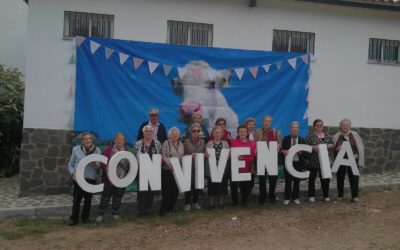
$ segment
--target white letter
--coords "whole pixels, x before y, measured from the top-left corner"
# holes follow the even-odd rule
[[[108,164],[107,173],[109,179],[112,184],[117,187],[122,188],[129,186],[135,179],[136,176],[138,171],[138,163],[136,158],[131,152],[127,151],[120,151],[113,155]],[[119,178],[116,173],[117,173],[117,169],[118,163],[123,159],[124,159],[128,160],[129,164],[129,168],[128,172],[126,176],[122,178]]]
[[[139,190],[142,191],[148,191],[148,188],[150,184],[151,191],[154,191],[161,190],[161,156],[160,154],[156,154],[152,155],[153,161],[151,160],[149,155],[147,153],[145,154],[139,154],[139,162],[140,166],[139,175]]]
[[[249,155],[250,153],[250,148],[248,147],[233,147],[235,148],[231,148],[231,169],[232,181],[250,181],[251,179],[251,173],[239,173],[239,168],[243,168],[245,166],[245,162],[244,160],[240,160],[237,158],[241,155]]]
[[[190,191],[191,187],[191,182],[192,162],[192,157],[191,155],[187,155],[182,157],[183,170],[180,165],[178,157],[170,158],[170,161],[173,167],[173,172],[175,180],[179,190],[179,192],[183,192]]]
[[[268,175],[273,176],[277,176],[278,174],[278,145],[276,141],[273,141],[269,142],[269,149],[266,142],[264,141],[258,141],[257,144],[257,175],[265,175],[265,170],[267,170]]]
[[[196,153],[195,162],[195,189],[204,189],[204,154],[202,153]]]
[[[90,193],[95,193],[102,192],[103,190],[104,184],[93,185],[89,183],[85,180],[84,174],[86,166],[89,164],[93,162],[99,162],[105,164],[107,164],[108,159],[106,156],[98,154],[92,154],[87,156],[86,156],[80,160],[75,170],[75,175],[76,181],[83,190]]]
[[[353,174],[354,175],[359,176],[359,170],[358,170],[356,162],[349,142],[345,141],[342,144],[341,149],[336,157],[336,158],[332,167],[332,172],[335,173],[338,171],[340,165],[349,166],[351,167]],[[348,159],[344,159],[344,157],[347,152]]]
[[[210,171],[211,181],[215,183],[220,183],[222,180],[229,154],[229,149],[227,149],[223,148],[220,155],[219,161],[217,166],[216,162],[215,149],[213,148],[207,148],[207,149],[209,156],[208,160],[209,164]]]
[[[289,149],[288,155],[286,155],[285,160],[285,166],[288,173],[294,177],[301,179],[304,179],[309,177],[309,171],[301,172],[297,171],[293,166],[293,158],[295,154],[301,151],[311,152],[312,151],[312,147],[308,145],[300,144],[296,144]]]
[[[323,179],[327,179],[332,178],[332,173],[330,167],[329,155],[328,154],[327,145],[325,144],[320,144],[318,145],[319,151],[318,153],[319,157],[320,167],[321,175]]]

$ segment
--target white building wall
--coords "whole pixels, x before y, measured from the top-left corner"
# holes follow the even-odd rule
[[[400,66],[375,65],[367,63],[369,37],[400,40],[400,13],[396,12],[298,2],[286,0],[259,0],[257,8],[248,8],[248,0],[168,0],[112,0],[30,0],[26,76],[25,118],[23,127],[31,128],[67,129],[68,114],[67,109],[69,84],[67,80],[68,61],[71,55],[71,41],[62,39],[64,11],[80,11],[115,15],[114,26],[114,38],[155,42],[166,42],[167,20],[174,20],[209,23],[214,24],[214,47],[221,47],[264,50],[272,50],[272,29],[282,29],[311,32],[316,33],[315,51],[316,61],[312,66],[312,74],[310,94],[310,124],[314,118],[322,118],[326,125],[337,125],[339,120],[344,117],[350,118],[356,127],[400,128],[400,117],[397,109],[400,104]]]
[[[0,5],[0,63],[12,67],[17,67],[23,74],[25,71],[25,51],[27,35],[27,30],[28,8],[27,4],[22,0],[1,0]]]

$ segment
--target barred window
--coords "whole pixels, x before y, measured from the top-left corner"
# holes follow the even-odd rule
[[[63,34],[64,38],[68,38],[78,36],[87,36],[103,38],[113,38],[114,24],[114,16],[110,15],[90,13],[81,12],[65,11],[64,14],[64,29]]]
[[[288,52],[302,52],[314,54],[315,37],[315,33],[294,31],[280,30],[273,29],[273,40],[272,49],[273,51]]]
[[[384,39],[370,38],[369,41],[369,45],[368,60],[369,62],[399,64],[400,62],[399,58],[400,50],[400,41],[396,40],[388,40]]]
[[[190,45],[201,46],[212,47],[213,39],[213,24],[209,24],[188,22],[177,21],[167,20],[167,43],[173,44],[184,45]]]

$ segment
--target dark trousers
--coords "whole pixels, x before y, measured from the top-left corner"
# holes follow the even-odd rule
[[[195,189],[195,180],[193,175],[191,182],[191,190],[184,193],[185,199],[185,205],[187,205],[193,203],[193,204],[198,203],[199,195],[201,190]]]
[[[294,200],[299,198],[299,191],[300,179],[292,176],[286,169],[287,168],[284,168],[285,182],[285,200],[289,200],[292,199]],[[302,170],[301,169],[301,167],[300,162],[296,161],[293,162],[293,167],[298,171]]]
[[[352,198],[357,198],[358,196],[359,182],[359,176],[357,176],[353,175],[353,172],[350,166],[343,166],[341,165],[338,170],[336,175],[337,181],[338,197],[343,197],[344,193],[344,185],[346,172],[347,172],[349,180]]]
[[[162,200],[160,210],[160,214],[164,214],[166,212],[172,212],[175,208],[179,192],[174,176],[171,170],[163,169],[162,170]]]
[[[328,198],[329,196],[329,189],[330,179],[322,179],[322,177],[321,172],[319,168],[314,168],[310,169],[310,175],[308,181],[308,197],[315,197],[315,182],[317,174],[318,173],[319,173],[319,177],[321,182],[321,186],[324,198]]]
[[[238,205],[239,203],[238,189],[240,188],[240,197],[241,199],[240,204],[246,207],[251,190],[251,181],[246,181],[236,182],[232,181],[230,182],[231,196],[233,205]]]
[[[151,214],[152,210],[153,203],[154,197],[154,191],[149,190],[147,191],[139,191],[139,183],[138,181],[137,188],[137,213],[138,216],[147,215]]]
[[[266,176],[264,175],[260,176],[258,176],[259,178],[259,198],[258,200],[260,204],[263,204],[266,200],[267,195],[266,186]],[[276,196],[275,192],[278,176],[272,176],[268,175],[269,187],[269,194],[268,196],[270,201],[273,202],[276,200]]]
[[[81,216],[81,221],[85,221],[89,219],[90,211],[91,206],[92,194],[85,191],[80,187],[76,181],[73,181],[74,189],[73,196],[73,200],[72,213],[70,217],[71,222],[72,221],[77,222],[79,221],[80,208],[80,204],[83,197],[84,198],[84,202],[83,209]],[[86,181],[91,184],[95,184],[95,180],[85,178]]]
[[[99,208],[99,212],[98,210],[99,215],[104,215],[105,212],[110,202],[110,201],[112,197],[112,215],[118,215],[121,204],[122,199],[125,191],[125,188],[118,188],[111,184],[107,185],[105,185],[102,193]]]

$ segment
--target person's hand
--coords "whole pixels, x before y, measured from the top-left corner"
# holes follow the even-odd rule
[[[340,145],[335,148],[337,149],[335,150],[340,151],[342,146]]]
[[[354,158],[357,159],[359,158],[359,155],[358,154],[354,154]]]
[[[196,153],[192,153],[192,157],[195,158],[196,157]]]
[[[282,151],[285,157],[286,156],[288,155],[288,150],[282,150]]]
[[[319,152],[319,150],[318,146],[313,146],[313,151],[317,153]]]

